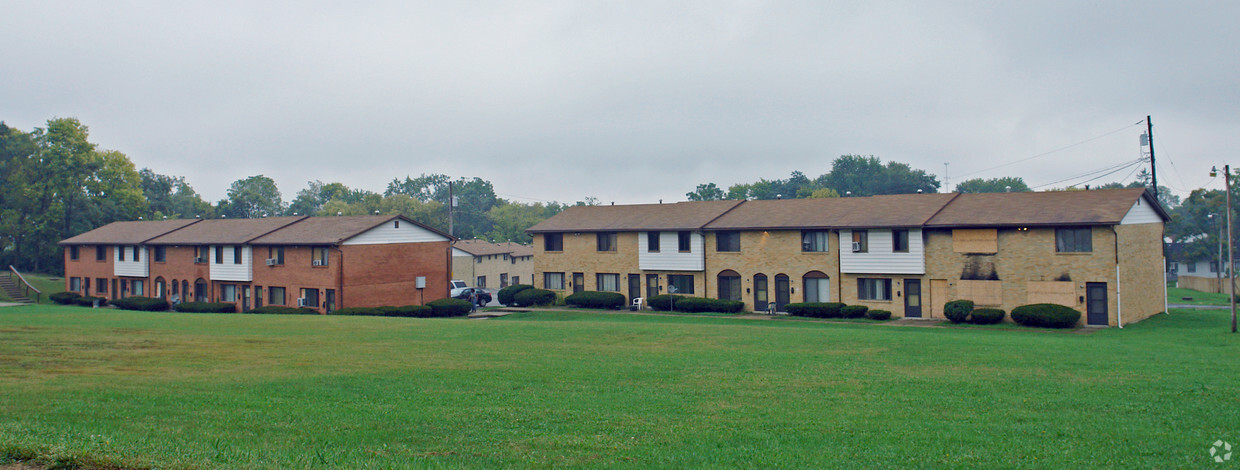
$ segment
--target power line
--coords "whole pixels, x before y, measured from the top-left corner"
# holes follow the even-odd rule
[[[1132,166],[1145,163],[1146,159],[1142,158],[1110,166],[1097,170],[1092,171],[1079,175],[1048,183],[1031,187],[1031,189],[1036,189],[1078,179],[1099,175],[1094,178],[1073,184],[1072,186],[1110,175],[1128,168]]]
[[[1139,125],[1143,125],[1146,121],[1142,120],[1133,124],[1127,125],[1113,131],[1072,144],[1015,161],[984,169],[966,173],[955,176],[958,178],[973,175],[1017,164],[1045,156],[1100,139],[1117,133]]]

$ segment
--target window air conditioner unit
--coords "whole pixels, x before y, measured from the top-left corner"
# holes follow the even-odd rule
[[[269,266],[274,266],[278,263],[275,262],[278,260],[274,259],[267,259],[266,261],[266,265]]]
[[[852,251],[855,252],[861,252],[862,250],[862,243],[860,242],[852,242]]]
[[[304,307],[308,306],[308,304],[307,299],[303,298],[299,298],[298,297],[297,302],[298,307]]]
[[[324,262],[321,260],[317,260],[317,259],[312,261],[312,266],[324,266]]]
[[[196,257],[194,260],[195,263],[205,263],[207,262],[205,258],[200,257]]]

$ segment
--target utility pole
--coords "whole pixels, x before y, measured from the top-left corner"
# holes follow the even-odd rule
[[[1156,174],[1154,142],[1152,131],[1152,123],[1150,115],[1147,115],[1147,130],[1148,142],[1150,150],[1150,160],[1151,182],[1156,202],[1158,199],[1158,187]]]
[[[448,185],[448,233],[450,236],[454,236],[453,227],[453,208],[454,204],[453,189],[452,181],[449,180]]]
[[[945,169],[944,174],[944,192],[948,192],[950,186],[948,174],[948,167],[951,162],[945,162],[944,165]]]
[[[1234,269],[1235,263],[1234,256],[1232,222],[1232,210],[1230,173],[1230,166],[1226,164],[1224,170],[1225,174],[1227,215],[1227,234],[1228,240],[1229,278],[1230,290],[1229,294],[1231,309],[1231,331],[1234,335],[1237,331],[1235,275]]]

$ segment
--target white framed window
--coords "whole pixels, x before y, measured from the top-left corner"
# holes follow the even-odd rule
[[[600,273],[596,275],[596,285],[598,291],[615,292],[619,292],[620,288],[620,278],[619,274],[607,273]]]
[[[829,231],[823,230],[806,230],[802,232],[802,252],[827,252],[829,249]]]
[[[564,272],[546,272],[544,275],[544,289],[553,290],[564,290]]]
[[[858,298],[861,300],[876,300],[887,301],[891,300],[891,279],[877,278],[858,278]]]

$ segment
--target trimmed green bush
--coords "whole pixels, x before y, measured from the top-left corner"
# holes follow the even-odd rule
[[[566,304],[571,306],[587,308],[610,309],[618,309],[623,307],[627,301],[623,294],[612,292],[583,291],[572,294],[565,298]]]
[[[502,288],[497,294],[497,301],[501,304],[507,306],[514,305],[515,301],[514,298],[516,294],[522,291],[535,288],[533,285],[515,284]]]
[[[100,297],[86,296],[82,296],[74,299],[74,301],[77,305],[89,307],[93,306],[94,302],[97,300],[100,306],[104,306],[108,305],[108,300],[104,298]]]
[[[335,310],[330,313],[331,315],[352,316],[381,316],[382,312],[376,307],[351,307],[349,308],[343,308]]]
[[[866,312],[866,317],[873,320],[885,321],[891,318],[892,312],[885,310],[870,310]]]
[[[195,313],[236,313],[236,307],[234,303],[210,302],[184,302],[173,306],[173,309],[178,312]]]
[[[842,316],[841,309],[846,305],[842,303],[827,302],[829,303],[791,303],[786,305],[785,309],[790,315],[815,318],[839,318]]]
[[[990,308],[979,308],[972,311],[968,322],[975,324],[996,324],[1002,322],[1006,314],[1005,310]]]
[[[469,301],[457,299],[446,298],[433,301],[426,304],[432,309],[432,315],[436,317],[446,317],[467,316],[473,307]]]
[[[551,291],[542,289],[531,288],[522,290],[516,293],[513,298],[513,305],[522,306],[529,306],[550,305],[556,301],[556,293]]]
[[[737,313],[744,309],[744,303],[740,301],[691,297],[676,295],[663,294],[651,297],[646,301],[653,310],[674,311],[689,313],[713,312],[724,313]]]
[[[974,308],[974,302],[969,300],[954,300],[946,303],[944,307],[944,316],[953,323],[962,323],[966,321]]]
[[[863,305],[848,305],[841,308],[840,313],[845,318],[864,318],[869,308]]]
[[[1011,312],[1011,317],[1013,321],[1024,326],[1052,328],[1070,328],[1075,327],[1081,316],[1081,312],[1066,306],[1045,303],[1027,305],[1016,307]]]
[[[170,308],[167,301],[158,298],[138,297],[129,297],[112,301],[111,304],[118,308],[127,310],[148,311],[166,311]]]
[[[407,305],[396,307],[392,306],[370,307],[355,307],[339,309],[331,312],[331,315],[336,315],[379,316],[423,318],[429,318],[440,316],[435,314],[435,310],[431,306]],[[468,301],[459,301],[464,303],[467,315],[469,305]],[[441,315],[444,316],[453,316],[451,315]]]
[[[55,303],[63,305],[75,305],[77,300],[83,296],[75,292],[58,292],[50,295],[49,299]]]
[[[307,315],[316,315],[320,313],[314,309],[270,305],[252,309],[243,313],[254,314],[284,314]]]

